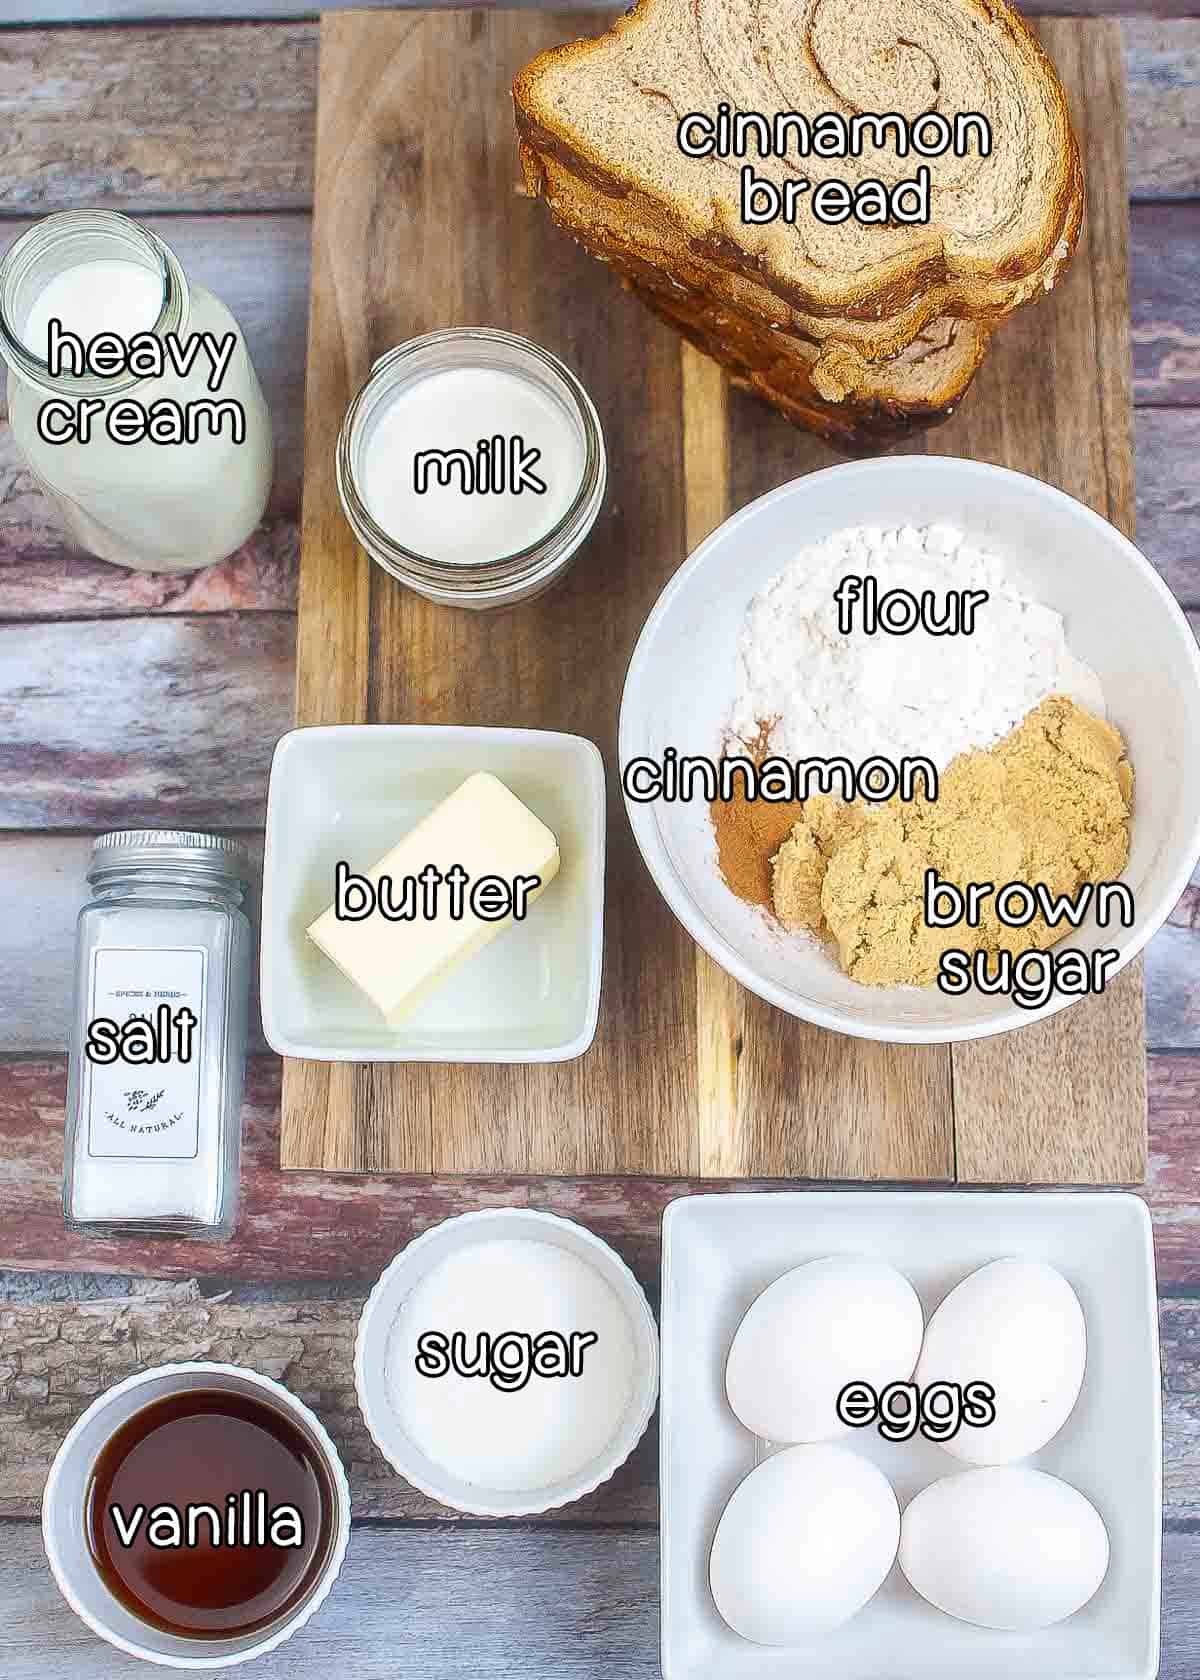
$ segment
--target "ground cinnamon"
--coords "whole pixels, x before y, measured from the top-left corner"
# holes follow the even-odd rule
[[[710,811],[717,842],[721,873],[728,886],[740,898],[754,905],[770,907],[772,900],[772,879],[771,860],[787,839],[803,812],[803,802],[768,803],[760,799],[749,801],[740,792],[733,801],[713,801]]]
[[[772,860],[802,815],[804,802],[769,803],[760,799],[750,801],[744,796],[742,779],[737,778],[738,795],[732,800],[713,800],[709,810],[716,838],[721,875],[734,894],[748,903],[772,908]],[[761,720],[755,739],[730,744],[731,752],[760,764],[770,751],[770,738],[777,719]]]

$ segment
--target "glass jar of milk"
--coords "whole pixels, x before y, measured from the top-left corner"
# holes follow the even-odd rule
[[[239,327],[223,303],[204,288],[189,283],[173,252],[151,231],[113,211],[73,211],[50,216],[19,237],[0,263],[0,351],[10,370],[8,404],[12,432],[34,474],[77,543],[101,558],[139,571],[178,572],[209,565],[229,555],[251,534],[263,514],[272,478],[273,449],[268,411]]]
[[[403,344],[381,357],[347,412],[337,447],[337,482],[344,509],[359,542],[380,566],[418,593],[443,604],[479,609],[507,606],[541,593],[562,577],[597,518],[606,489],[606,454],[601,424],[586,390],[558,357],[521,336],[493,328],[456,328],[434,332]]]

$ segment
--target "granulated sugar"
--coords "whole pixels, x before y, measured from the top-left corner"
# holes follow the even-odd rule
[[[633,1386],[636,1361],[632,1336],[621,1304],[603,1277],[583,1259],[549,1242],[500,1238],[450,1253],[421,1280],[404,1303],[389,1339],[388,1382],[394,1405],[411,1441],[433,1461],[460,1478],[490,1492],[534,1491],[576,1473],[607,1446],[621,1423]],[[504,1357],[521,1337],[545,1337],[549,1333],[568,1342],[583,1335],[588,1344],[570,1375],[514,1370]],[[429,1376],[422,1349],[431,1335],[447,1340],[459,1337],[472,1373],[451,1370]],[[501,1338],[499,1380],[485,1374],[482,1337]]]

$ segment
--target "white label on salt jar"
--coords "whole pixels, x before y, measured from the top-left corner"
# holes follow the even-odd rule
[[[85,1055],[82,1060],[89,1155],[94,1157],[175,1159],[194,1158],[199,1150],[200,1046],[206,999],[207,952],[202,948],[135,949],[104,947],[94,953],[89,984],[87,1029],[101,1019],[121,1027],[134,1018],[151,1024],[166,1046],[160,1027],[168,1016],[179,1021],[188,1011],[195,1020],[194,1030],[183,1038],[191,1053],[183,1060],[178,1054],[179,1037],[172,1033],[168,1060],[132,1061],[123,1058],[104,1064]]]

